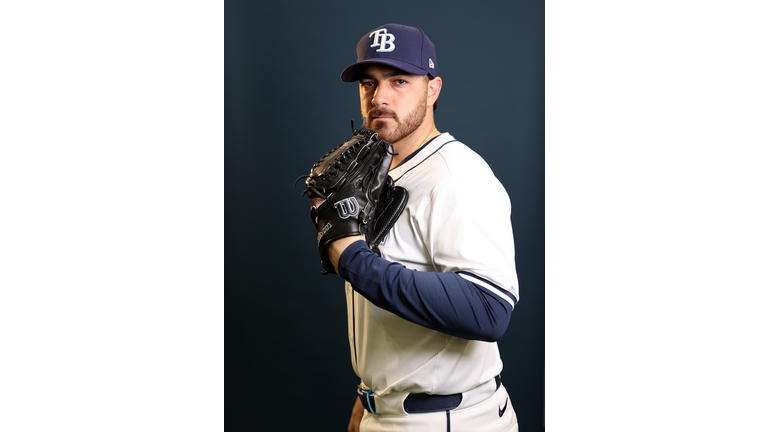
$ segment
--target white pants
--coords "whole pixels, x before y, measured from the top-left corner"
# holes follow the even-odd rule
[[[508,394],[502,384],[492,397],[478,404],[466,408],[444,411],[403,415],[385,414],[373,414],[365,412],[360,425],[361,432],[489,432],[518,432],[518,426],[516,414],[509,400]]]

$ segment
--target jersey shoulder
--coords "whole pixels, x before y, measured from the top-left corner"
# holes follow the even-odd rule
[[[509,199],[507,192],[492,170],[490,166],[478,153],[462,142],[454,139],[449,135],[450,139],[446,140],[442,145],[437,145],[433,152],[424,159],[423,168],[427,174],[420,180],[425,183],[421,186],[429,188],[433,193],[444,193],[459,194],[473,202],[472,196],[476,199],[492,199],[508,203]]]
[[[499,183],[488,163],[476,152],[468,146],[447,133],[444,133],[420,150],[417,155],[402,166],[395,169],[392,173],[395,179],[402,179],[411,184],[419,184],[421,188],[440,185],[453,182],[463,185],[479,185],[488,184],[488,182]]]

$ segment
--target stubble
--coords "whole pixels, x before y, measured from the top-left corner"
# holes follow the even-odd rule
[[[426,91],[424,96],[416,107],[401,119],[395,112],[385,108],[377,107],[369,111],[366,121],[366,128],[374,130],[378,133],[379,137],[394,144],[407,137],[417,130],[426,117],[427,99]],[[371,118],[377,116],[386,116],[394,118],[394,125],[389,123],[377,120]]]

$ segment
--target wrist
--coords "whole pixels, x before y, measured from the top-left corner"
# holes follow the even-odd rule
[[[361,240],[365,241],[365,237],[361,235],[354,236],[350,236],[341,238],[332,242],[328,246],[328,257],[336,271],[339,275],[338,262],[344,251],[352,244],[356,242]]]

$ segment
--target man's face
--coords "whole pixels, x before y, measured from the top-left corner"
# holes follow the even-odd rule
[[[379,137],[394,144],[413,133],[423,122],[426,114],[427,106],[427,79],[423,76],[409,74],[398,69],[383,65],[370,65],[363,71],[359,84],[362,116],[366,117],[366,127],[378,131]]]

